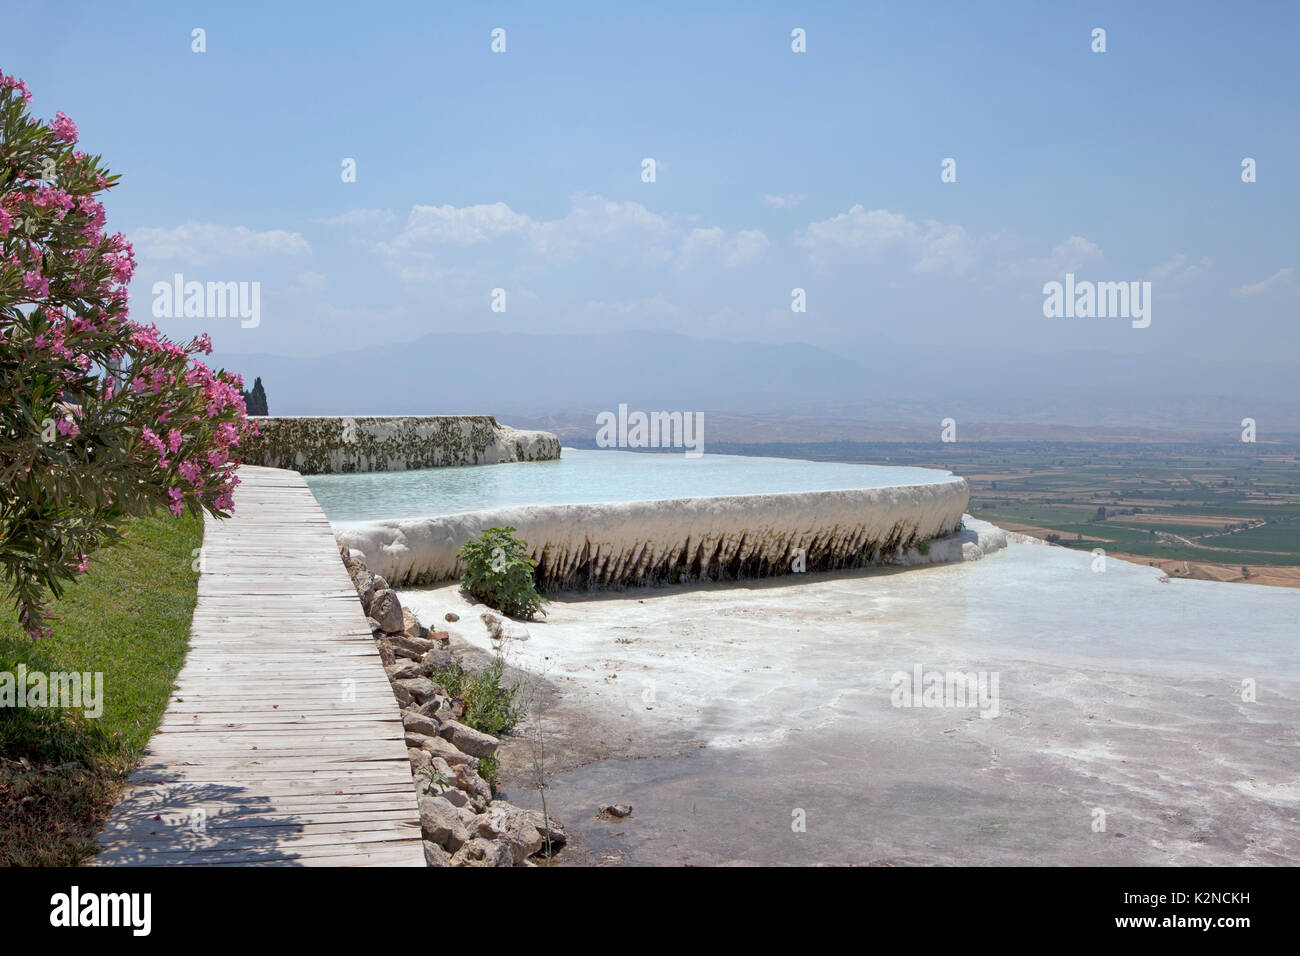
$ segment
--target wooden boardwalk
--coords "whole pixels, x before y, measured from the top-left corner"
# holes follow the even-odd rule
[[[92,862],[97,865],[424,865],[420,825],[400,714],[362,611],[325,516],[298,472],[244,465],[231,520],[206,519],[202,566],[189,652],[160,725],[99,838],[103,850]]]

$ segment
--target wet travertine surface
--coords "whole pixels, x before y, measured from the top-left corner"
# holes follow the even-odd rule
[[[743,585],[629,590],[555,602],[546,623],[529,623],[529,640],[507,642],[510,661],[528,673],[535,703],[541,704],[549,805],[575,839],[564,855],[574,862],[640,864],[1245,864],[1300,863],[1300,593],[1193,581],[1160,582],[1154,570],[1111,560],[1096,574],[1091,556],[1042,545],[1014,544],[977,562],[906,569],[879,569],[787,577]],[[928,670],[997,673],[999,716],[987,720],[968,707],[893,707],[891,677],[919,665]],[[426,621],[456,609],[463,619],[450,627],[459,646],[489,650],[487,633],[454,586],[401,593]],[[537,807],[530,743],[521,737],[503,746],[503,779],[513,802]],[[632,803],[633,816],[613,823],[594,819],[601,803]],[[1256,682],[1256,702],[1241,699],[1245,679]],[[791,829],[801,813],[806,832]]]

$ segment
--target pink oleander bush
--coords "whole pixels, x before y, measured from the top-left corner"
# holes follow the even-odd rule
[[[212,351],[206,334],[178,346],[156,329],[129,321],[127,287],[136,266],[131,246],[122,235],[104,234],[105,212],[95,196],[118,182],[98,157],[76,150],[77,126],[61,111],[47,124],[29,116],[30,93],[21,80],[0,73],[0,570],[22,627],[33,637],[48,634],[46,602],[87,567],[91,554],[120,537],[123,520],[166,508],[176,515],[204,510],[224,518],[231,510],[241,443],[257,426],[246,419],[239,375],[210,369],[191,356]]]

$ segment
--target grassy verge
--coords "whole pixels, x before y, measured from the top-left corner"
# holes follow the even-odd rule
[[[20,664],[29,672],[97,672],[103,675],[103,711],[99,718],[87,718],[81,710],[46,707],[0,707],[0,865],[69,865],[82,862],[94,852],[94,837],[162,715],[175,677],[185,657],[198,577],[192,566],[194,550],[202,543],[202,520],[189,516],[132,520],[126,541],[94,556],[89,573],[68,588],[54,607],[53,637],[36,643],[19,632],[9,607],[0,611],[0,672],[17,673]]]

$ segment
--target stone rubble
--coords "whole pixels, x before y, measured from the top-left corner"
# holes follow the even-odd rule
[[[479,760],[496,752],[499,740],[462,723],[465,701],[452,697],[432,679],[436,672],[453,664],[448,631],[429,631],[405,608],[382,576],[371,574],[360,551],[339,548],[367,617],[402,717],[418,807],[426,864],[431,867],[464,866],[534,866],[545,859],[548,832],[552,853],[568,841],[560,822],[493,798],[491,787],[479,774]],[[447,613],[446,621],[459,620],[455,613]]]

